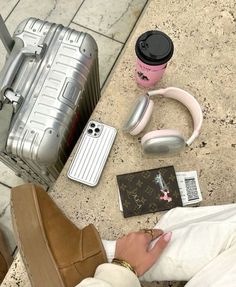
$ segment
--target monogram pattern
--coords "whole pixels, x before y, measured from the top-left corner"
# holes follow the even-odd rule
[[[182,202],[176,177],[174,168],[173,166],[164,167],[150,170],[126,174],[118,175],[117,178],[121,199],[123,207],[123,213],[125,218],[127,217],[139,215],[161,211],[170,209],[177,206],[182,206]],[[157,175],[159,175],[161,174],[163,181],[168,189],[168,194],[172,197],[172,201],[161,200],[163,197],[163,192],[161,189],[160,185],[157,184],[156,179]]]

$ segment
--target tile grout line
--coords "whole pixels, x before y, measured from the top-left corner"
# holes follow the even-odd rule
[[[12,187],[4,183],[0,182],[0,185],[4,185],[3,186],[8,188],[11,189]]]
[[[130,29],[130,33],[128,35],[124,44],[126,44],[131,35],[135,28],[139,20],[143,14],[143,13],[146,8],[149,1],[150,0],[146,0],[146,1],[143,7],[140,12],[140,13],[135,22],[131,30]]]
[[[101,90],[102,90],[106,83],[106,82],[114,68],[114,67],[124,48],[132,33],[136,26],[138,21],[142,15],[148,4],[149,0],[146,0],[145,4],[142,9],[133,26],[126,40],[117,56],[117,57],[110,70],[107,76],[104,81],[103,86],[102,84]]]
[[[78,12],[84,3],[86,1],[84,0],[82,2],[76,11],[74,15],[70,21],[68,25],[69,26],[73,21]]]
[[[21,1],[19,0],[18,1],[14,6],[4,21],[6,22],[7,20],[13,12],[13,11],[19,3]]]
[[[74,24],[81,27],[86,29],[90,31],[105,37],[116,42],[121,44],[124,45],[124,43],[120,41],[110,37],[106,35],[92,29],[77,23],[72,21],[71,24]]]
[[[79,8],[74,16],[71,21],[70,24],[72,23],[79,26],[83,28],[85,28],[89,30],[105,37],[112,40],[117,42],[123,45],[126,44],[126,43],[134,29],[137,23],[144,11],[149,1],[150,0],[146,0],[144,5],[141,10],[139,15],[136,19],[136,21],[135,21],[133,26],[130,31],[130,32],[127,37],[125,41],[126,42],[123,42],[108,36],[97,31],[92,29],[73,21],[78,11],[81,7],[85,1],[86,0],[84,0],[82,4],[80,6],[80,8]]]

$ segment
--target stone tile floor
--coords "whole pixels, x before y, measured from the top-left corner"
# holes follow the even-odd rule
[[[13,33],[18,23],[28,17],[35,17],[69,26],[75,29],[85,31],[91,34],[97,42],[99,50],[100,82],[103,87],[129,36],[148,1],[148,0],[72,0],[68,1],[64,0],[41,0],[40,2],[36,0],[0,0],[0,12],[11,34]],[[0,162],[0,226],[3,230],[8,240],[12,252],[16,246],[12,229],[10,210],[10,188],[23,183],[24,181],[15,175],[10,169]],[[0,42],[0,69],[4,66],[6,51]]]

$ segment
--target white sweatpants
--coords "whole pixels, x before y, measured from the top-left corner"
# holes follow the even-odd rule
[[[176,208],[171,210],[164,215],[155,227],[167,231],[172,231],[172,238],[168,246],[164,251],[159,260],[139,279],[142,281],[188,281],[185,287],[216,287],[220,286],[229,287],[236,287],[236,204],[229,204],[229,205],[198,207],[190,207]],[[115,250],[115,241],[103,241],[109,259],[113,258]]]

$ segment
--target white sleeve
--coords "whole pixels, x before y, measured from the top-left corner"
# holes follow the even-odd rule
[[[172,231],[172,236],[171,241],[163,252],[159,260],[139,279],[142,281],[189,281],[186,287],[206,286],[210,287],[214,286],[225,286],[230,287],[236,286],[236,204],[228,204],[230,205],[178,208],[173,209],[165,214],[158,223],[157,227],[167,231]],[[229,284],[230,279],[233,282]]]
[[[202,269],[194,276],[190,280],[185,286],[188,287],[196,287],[200,286],[219,287],[225,286],[230,287],[235,287],[236,277],[236,244],[230,248],[224,251],[218,256],[211,261]]]
[[[121,266],[109,263],[106,263],[101,265],[97,268],[95,273],[94,278],[88,278],[84,279],[81,283],[75,286],[76,287],[122,287],[131,287],[129,286],[136,287],[141,287],[140,283],[136,275],[132,272],[126,268]]]

